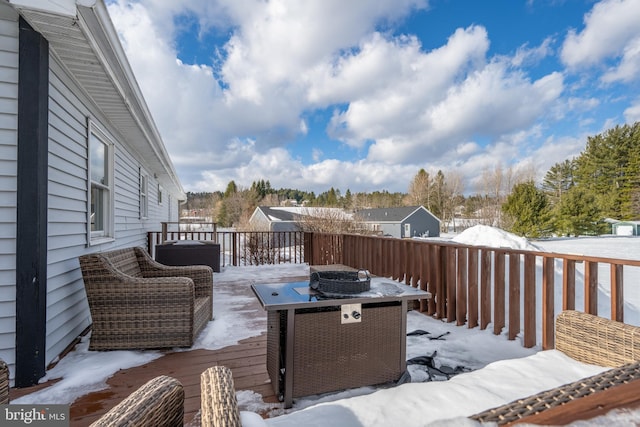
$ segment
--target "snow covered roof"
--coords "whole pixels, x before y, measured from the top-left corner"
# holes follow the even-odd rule
[[[260,206],[255,209],[260,210],[266,218],[273,222],[294,222],[301,216],[325,216],[329,215],[333,217],[342,217],[345,219],[351,219],[352,215],[339,208],[307,207],[274,207]]]

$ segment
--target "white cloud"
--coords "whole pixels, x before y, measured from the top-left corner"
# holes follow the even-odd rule
[[[623,54],[628,44],[640,35],[640,27],[637,20],[640,15],[640,0],[604,0],[594,5],[591,11],[584,18],[585,29],[580,32],[570,31],[565,40],[561,53],[561,58],[566,65],[572,68],[596,65],[607,58],[616,58]]]
[[[560,69],[532,78],[525,67],[538,65],[553,54],[551,35],[535,47],[524,45],[513,54],[489,57],[490,35],[481,24],[453,30],[445,45],[427,51],[416,36],[384,31],[416,9],[428,9],[427,0],[389,0],[367,1],[311,0],[304,2],[284,0],[220,0],[203,2],[199,0],[118,0],[109,4],[110,12],[141,87],[187,191],[224,190],[229,180],[246,187],[255,179],[269,179],[273,187],[292,187],[320,192],[332,187],[354,192],[380,190],[405,191],[418,169],[463,170],[469,183],[497,163],[544,166],[550,152],[575,153],[574,143],[541,134],[541,122],[547,130],[554,121],[598,107],[600,98],[572,92],[565,98],[567,79]],[[594,56],[598,62],[619,55],[622,62],[608,70],[606,80],[628,81],[638,66],[637,25],[631,26],[628,18],[640,0],[606,0],[597,4],[585,19],[585,30],[569,34],[562,49],[563,59],[571,66],[588,65]],[[227,42],[209,64],[191,64],[178,60],[177,36],[195,22],[202,36],[212,33],[225,35]],[[308,148],[309,159],[292,156],[291,144],[298,138],[308,143],[317,123],[313,115],[317,111],[335,111],[323,137]],[[339,140],[354,157],[347,159],[332,158],[329,139]],[[626,110],[626,117],[637,117],[637,103]],[[606,44],[594,37],[606,29]],[[619,19],[612,29],[607,13]]]
[[[607,83],[619,81],[626,82],[631,82],[638,79],[638,75],[640,72],[640,34],[636,38],[630,41],[625,47],[623,51],[622,58],[619,64],[603,75],[602,80]]]
[[[632,124],[636,122],[640,121],[640,98],[637,98],[631,106],[624,111],[624,116],[628,124]]]

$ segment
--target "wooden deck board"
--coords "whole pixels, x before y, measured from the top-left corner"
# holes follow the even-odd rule
[[[185,424],[190,423],[200,408],[200,374],[210,366],[219,365],[227,366],[232,370],[237,391],[247,389],[263,395],[265,402],[278,402],[268,381],[266,366],[266,341],[263,335],[245,340],[237,345],[218,350],[198,350],[170,353],[144,365],[120,371],[107,380],[108,389],[83,396],[70,406],[71,426],[85,426],[90,424],[147,381],[159,375],[166,375],[176,378],[183,384],[185,392]],[[238,351],[228,351],[236,347]],[[247,358],[247,351],[252,353]],[[264,388],[265,382],[270,387]]]
[[[251,390],[263,396],[264,402],[280,406],[273,391],[266,368],[266,313],[261,309],[257,300],[246,286],[239,286],[235,283],[227,282],[213,285],[227,294],[251,296],[248,304],[259,309],[251,311],[256,316],[264,316],[265,333],[241,341],[235,345],[213,350],[198,349],[194,350],[168,351],[160,357],[146,364],[128,369],[120,370],[107,380],[107,388],[84,395],[70,405],[70,425],[74,427],[88,426],[150,379],[160,375],[166,375],[178,379],[183,385],[185,392],[185,424],[191,423],[200,408],[200,374],[208,368],[215,365],[223,365],[232,369],[236,390]],[[11,389],[10,396],[12,400],[52,385],[58,381],[51,381],[34,387],[15,389]],[[290,278],[286,280],[305,280],[305,278]]]
[[[235,345],[213,350],[193,350],[168,352],[161,357],[144,365],[119,371],[107,380],[107,389],[85,395],[73,402],[70,409],[70,426],[88,426],[147,381],[159,375],[168,375],[181,381],[185,390],[185,425],[190,425],[200,408],[200,374],[210,366],[223,365],[232,369],[236,390],[251,390],[261,395],[266,403],[273,403],[274,407],[281,407],[272,389],[266,367],[266,333],[240,341]],[[627,387],[616,387],[604,394],[598,393],[590,399],[578,402],[573,402],[539,417],[526,418],[520,421],[566,422],[584,418],[588,412],[587,418],[604,413],[606,408],[619,407],[634,408],[640,406],[640,380]],[[33,387],[9,390],[11,400],[50,386],[59,380],[54,380]],[[246,294],[248,288],[231,283],[219,284],[213,286],[223,287],[225,292],[237,295]],[[266,313],[261,310],[257,310],[258,315],[264,315],[266,328]],[[304,280],[304,278],[289,278],[285,280]],[[258,304],[257,300],[251,299],[251,304]]]

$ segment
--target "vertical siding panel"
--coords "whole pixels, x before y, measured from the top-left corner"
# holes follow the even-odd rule
[[[47,362],[51,362],[84,330],[90,325],[90,314],[78,261],[78,257],[85,253],[134,246],[147,247],[146,232],[159,230],[161,221],[171,220],[172,208],[177,220],[177,209],[171,205],[178,203],[165,194],[162,204],[158,204],[158,182],[153,177],[153,173],[144,163],[144,159],[138,158],[100,112],[67,75],[55,58],[50,56],[49,117],[49,208],[47,322]],[[88,183],[87,178],[88,148],[87,135],[87,117],[99,124],[114,142],[114,238],[112,242],[88,247],[87,234]],[[141,167],[149,176],[149,213],[147,220],[141,220],[139,213],[139,171]]]
[[[8,364],[11,378],[15,375],[15,334],[16,254],[17,184],[17,104],[18,82],[18,33],[17,16],[5,16],[4,12],[0,16],[0,177],[0,357]]]

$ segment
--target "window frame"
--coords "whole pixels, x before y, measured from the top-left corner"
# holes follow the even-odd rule
[[[149,216],[149,176],[140,166],[139,171],[139,218],[142,220],[146,220]]]
[[[89,246],[103,243],[115,240],[115,229],[114,225],[115,211],[114,196],[115,188],[114,157],[115,145],[113,141],[105,131],[92,120],[88,118],[87,133],[87,241]],[[105,168],[104,173],[107,183],[94,181],[92,175],[92,144],[94,139],[103,144],[105,148]],[[103,225],[101,230],[92,230],[92,211],[93,191],[95,187],[103,191],[102,208]]]

